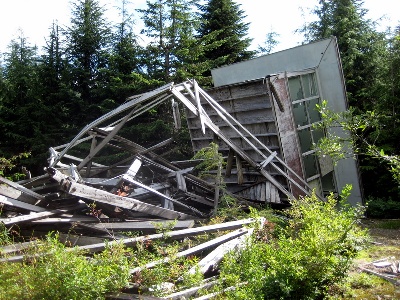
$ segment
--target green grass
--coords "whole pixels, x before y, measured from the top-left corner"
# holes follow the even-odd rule
[[[377,222],[376,227],[376,228],[389,229],[400,229],[400,219],[396,220],[383,220],[379,222]]]
[[[369,220],[365,222],[369,228],[378,228],[383,230],[380,233],[381,237],[387,241],[387,245],[372,245],[360,252],[348,277],[344,283],[339,286],[335,287],[335,292],[330,299],[354,299],[358,300],[395,299],[400,299],[400,287],[380,277],[362,272],[356,266],[361,265],[380,259],[388,257],[394,257],[394,260],[400,260],[400,247],[397,245],[389,245],[394,243],[387,237],[385,237],[385,230],[398,229],[400,228],[400,220]]]

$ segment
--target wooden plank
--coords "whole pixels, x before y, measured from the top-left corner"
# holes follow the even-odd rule
[[[48,168],[47,170],[52,178],[59,182],[61,190],[75,196],[119,207],[162,217],[168,219],[191,219],[193,216],[159,207],[131,198],[120,196],[98,189],[81,184],[73,181],[67,176],[63,174],[59,171],[53,168]]]
[[[8,225],[12,225],[29,221],[37,220],[42,218],[46,218],[47,217],[58,213],[60,214],[63,212],[57,211],[43,211],[45,212],[40,212],[32,213],[28,215],[24,215],[10,218],[0,218],[0,222],[7,226]]]
[[[203,214],[201,212],[194,208],[184,204],[158,191],[151,188],[152,187],[147,186],[136,180],[130,176],[126,176],[126,174],[125,173],[122,177],[123,179],[128,181],[139,187],[149,191],[150,192],[166,200],[170,201],[170,202],[186,208],[194,212],[199,215],[203,216]],[[130,199],[132,198],[127,198]]]
[[[242,185],[244,181],[243,173],[242,162],[240,156],[236,155],[236,160],[237,176],[237,183],[238,185]]]
[[[120,293],[109,293],[105,295],[105,299],[108,300],[160,300],[165,298],[153,297],[155,296],[149,296],[140,294],[133,294],[118,292]]]
[[[127,222],[103,222],[96,224],[92,225],[93,227],[98,228],[102,228],[117,231],[140,231],[147,232],[152,231],[152,232],[156,231],[156,228],[160,226],[167,226],[169,221],[129,221]],[[194,225],[194,220],[178,220],[174,225],[172,229],[177,230],[187,228],[192,228]]]
[[[234,230],[253,223],[259,221],[256,219],[249,218],[251,219],[246,219],[218,224],[173,231],[168,232],[142,236],[133,238],[121,239],[115,241],[115,243],[121,243],[128,247],[134,245],[139,242],[144,242],[164,238],[167,236],[171,239],[179,239],[187,237],[192,236],[219,231],[223,231]],[[90,252],[96,252],[103,251],[107,245],[114,242],[103,243],[98,243],[79,247],[79,249]],[[23,261],[24,257],[22,254],[18,256],[0,258],[0,262],[18,262]],[[74,249],[70,249],[71,252]]]
[[[0,195],[0,203],[2,203],[11,206],[35,212],[40,212],[47,211],[46,209],[41,207],[24,202],[16,200],[12,198],[6,196]]]
[[[183,290],[183,291],[176,292],[163,297],[162,299],[175,300],[187,299],[187,297],[191,297],[196,296],[200,289],[201,290],[206,290],[211,288],[217,284],[219,282],[216,280],[208,282],[207,282],[198,286]]]
[[[183,257],[195,254],[210,248],[216,247],[226,242],[243,235],[249,232],[247,229],[242,228],[237,230],[221,236],[206,242],[193,247],[183,251],[177,253],[174,257],[175,258]],[[147,269],[155,267],[157,265],[166,263],[170,261],[172,257],[166,257],[166,258],[148,263],[144,266],[135,268],[130,270],[130,273],[133,274],[139,272],[144,269]]]
[[[103,221],[93,216],[73,216],[63,215],[59,217],[52,217],[44,219],[32,221],[32,224],[47,224],[66,223],[84,222],[89,223],[97,223]]]
[[[92,139],[91,145],[90,152],[94,151],[94,149],[95,149],[97,145],[97,141],[96,136],[93,136]],[[90,173],[93,162],[92,160],[90,161],[89,161],[86,167],[86,176],[89,177],[90,177]],[[67,154],[65,154],[65,157],[67,157]],[[82,161],[81,159],[80,161]]]
[[[302,158],[298,141],[297,130],[293,117],[291,100],[288,94],[287,78],[284,76],[274,78],[273,86],[280,99],[281,109],[274,108],[282,150],[282,155],[286,165],[293,172],[288,172],[290,189],[295,198],[309,194],[310,188],[308,187],[306,191],[303,187],[307,187],[307,184],[304,180],[305,174],[304,176],[302,165]]]
[[[7,226],[30,221],[42,219],[53,215],[62,214],[69,211],[74,210],[81,209],[87,206],[84,204],[78,204],[77,206],[73,207],[67,209],[59,210],[44,211],[31,213],[27,215],[25,215],[9,218],[0,218],[0,222]]]
[[[225,176],[227,177],[231,176],[232,167],[233,165],[234,152],[231,147],[230,149],[229,147],[228,158],[227,156],[226,167]]]
[[[1,176],[0,177],[0,182],[2,182],[24,193],[39,200],[44,200],[44,198],[43,196],[28,189],[21,185],[11,181]]]
[[[0,251],[1,255],[9,255],[16,252],[20,252],[21,251],[31,247],[34,246],[37,241],[30,241],[32,242],[15,243],[11,245],[1,246]]]
[[[190,192],[186,192],[185,194],[189,197],[190,197],[190,200],[204,204],[208,206],[214,207],[213,206],[213,201],[210,200],[205,197],[200,196]]]
[[[148,235],[134,238],[122,239],[115,242],[120,242],[127,246],[132,246],[138,242],[142,242],[152,240],[163,238],[167,236],[172,239],[178,239],[186,237],[191,236],[219,231],[234,230],[250,224],[257,221],[256,219],[246,219],[218,224],[192,228],[173,231],[168,232],[164,234],[158,234]],[[98,243],[100,244],[95,244],[82,247],[82,250],[87,250],[90,252],[96,252],[104,250],[106,243]]]
[[[246,240],[253,232],[255,228],[250,228],[247,233],[241,236],[235,238],[220,245],[215,249],[198,262],[198,266],[201,273],[204,274],[209,271],[213,272],[213,271],[217,270],[217,267],[227,253],[231,251],[240,251],[245,245]],[[196,267],[188,271],[193,274],[196,272]]]
[[[260,201],[265,202],[266,202],[266,182],[264,182],[260,184],[261,186]]]

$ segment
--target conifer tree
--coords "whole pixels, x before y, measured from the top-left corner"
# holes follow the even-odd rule
[[[146,49],[146,68],[148,73],[151,78],[169,82],[174,80],[188,53],[188,47],[194,40],[194,32],[196,28],[196,19],[193,11],[194,7],[198,0],[147,0],[147,8],[138,10],[142,15],[142,20],[144,21],[145,27],[141,32],[147,36],[150,40]]]
[[[373,110],[375,117],[369,127],[364,129],[364,133],[367,143],[357,145],[357,150],[359,154],[363,187],[366,196],[383,197],[398,195],[399,189],[393,182],[392,177],[386,165],[369,154],[369,149],[364,147],[369,144],[377,147],[386,153],[394,155],[398,154],[398,148],[399,130],[393,130],[392,125],[399,123],[395,114],[391,113],[388,99],[392,99],[388,92],[390,90],[387,84],[392,76],[388,72],[388,46],[385,34],[376,31],[374,22],[366,18],[367,10],[363,8],[363,0],[320,0],[318,5],[313,12],[319,19],[308,24],[301,30],[308,42],[330,37],[336,35],[344,73],[346,88],[350,106],[355,107],[355,113],[362,116]],[[335,99],[326,99],[330,101]]]
[[[363,0],[320,0],[319,5],[314,8],[313,12],[319,19],[305,25],[302,31],[307,42],[314,41],[335,36],[337,39],[342,62],[348,96],[350,104],[362,110],[371,109],[377,101],[372,93],[372,89],[377,83],[377,73],[381,67],[380,58],[386,55],[385,50],[385,35],[376,31],[374,22],[365,18],[368,10],[363,7]]]
[[[141,58],[144,52],[143,48],[138,44],[138,38],[134,33],[134,20],[128,9],[129,2],[126,0],[121,0],[120,15],[120,21],[116,26],[114,30],[108,72],[109,72],[108,85],[107,89],[109,99],[118,103],[122,103],[129,96],[141,93],[150,89],[156,85],[157,80],[147,79],[143,70],[143,66]]]
[[[70,122],[75,112],[75,104],[80,102],[77,95],[72,89],[71,84],[72,78],[69,66],[65,56],[65,47],[63,40],[62,32],[57,22],[53,22],[49,35],[46,41],[38,68],[39,80],[39,88],[40,98],[44,104],[44,108],[45,117],[43,120],[48,124],[46,128],[46,143],[48,147],[53,146],[67,142],[80,128],[80,124],[74,124]]]
[[[210,0],[204,5],[199,6],[200,10],[200,18],[201,24],[199,30],[199,37],[206,40],[207,36],[213,36],[208,45],[204,50],[204,60],[209,61],[210,67],[217,67],[223,65],[230,64],[246,60],[254,56],[256,52],[248,50],[252,39],[247,37],[249,24],[243,22],[245,16],[244,11],[240,9],[240,5],[231,0]]]
[[[38,93],[37,51],[36,47],[31,46],[21,31],[19,38],[12,40],[8,48],[10,52],[5,53],[4,77],[2,87],[2,97],[0,105],[0,156],[5,157],[11,157],[19,153],[26,152],[30,152],[34,155],[39,154],[43,148],[43,144],[41,140],[42,135],[42,131],[45,125],[43,121],[43,104]],[[28,166],[30,168],[35,166],[35,162],[31,160]],[[36,156],[32,156],[34,161],[41,159]]]
[[[102,114],[101,104],[104,99],[99,98],[96,89],[102,89],[105,85],[101,82],[102,78],[101,70],[107,66],[108,50],[110,39],[110,27],[104,16],[104,10],[97,0],[80,0],[73,4],[71,25],[66,31],[67,42],[66,49],[67,58],[71,67],[71,71],[73,88],[80,96],[80,101],[76,105],[75,115],[76,117],[75,122],[86,122],[94,119]]]

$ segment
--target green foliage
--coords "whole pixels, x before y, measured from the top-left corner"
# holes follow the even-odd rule
[[[262,54],[270,54],[273,50],[279,43],[280,42],[276,39],[280,36],[277,32],[272,31],[268,33],[267,33],[264,45],[259,45],[258,47],[258,51]]]
[[[202,178],[206,178],[215,177],[215,175],[212,175],[210,171],[214,171],[224,166],[225,163],[221,153],[218,152],[218,144],[211,142],[209,146],[204,148],[200,150],[194,155],[193,159],[198,159],[202,161],[194,168],[199,170],[199,176]]]
[[[30,153],[20,153],[20,154],[9,157],[11,158],[0,157],[0,176],[5,176],[9,179],[12,180],[16,180],[24,178],[27,175],[19,172],[12,172],[15,167],[16,167],[16,163],[20,161],[21,159],[26,158],[30,156]]]
[[[217,31],[217,35],[214,40],[221,43],[215,47],[210,47],[209,49],[205,49],[204,57],[208,60],[217,62],[218,64],[212,67],[217,67],[223,65],[242,61],[250,58],[254,56],[254,52],[247,50],[251,42],[251,39],[246,37],[249,26],[249,24],[243,22],[244,16],[244,11],[240,9],[240,5],[230,0],[210,0],[204,5],[200,5],[201,23],[199,31],[200,37],[204,37]]]
[[[160,222],[152,222],[152,225],[156,228],[156,232],[159,233],[165,233],[169,231],[173,230],[173,229],[176,225],[177,224],[177,220],[172,220],[174,221],[169,221],[164,223]]]
[[[3,223],[0,223],[0,247],[5,246],[11,244],[13,240],[9,234],[8,230]],[[1,247],[0,249],[0,255],[1,253]],[[1,209],[0,211],[0,216],[1,214]]]
[[[49,235],[44,243],[38,243],[29,251],[35,256],[29,257],[22,263],[1,263],[0,268],[0,299],[103,299],[106,292],[118,291],[127,284],[129,276],[129,268],[128,259],[123,245],[117,244],[108,245],[104,251],[95,255],[89,261],[84,252],[74,249],[67,251],[64,245],[59,242],[57,235]]]
[[[370,218],[382,218],[386,219],[395,218],[399,218],[400,214],[400,203],[399,201],[395,201],[389,198],[390,199],[384,198],[375,198],[371,197],[366,200],[367,206],[366,215]]]
[[[104,99],[99,97],[99,90],[104,89],[104,84],[102,70],[107,67],[107,58],[108,54],[106,48],[110,42],[111,30],[106,19],[104,17],[104,9],[97,0],[81,0],[73,3],[73,7],[71,21],[71,25],[66,31],[67,38],[66,49],[66,55],[68,58],[73,89],[79,94],[79,101],[75,110],[71,114],[77,116],[81,121],[88,122],[102,115],[99,105]]]
[[[315,147],[317,151],[320,155],[330,155],[335,163],[339,160],[357,154],[363,154],[379,160],[387,164],[395,180],[400,184],[400,159],[399,155],[389,155],[385,153],[384,149],[380,148],[373,143],[378,139],[372,140],[375,136],[379,136],[383,125],[381,121],[383,117],[374,111],[368,111],[362,114],[357,114],[351,109],[344,112],[336,113],[329,109],[327,100],[323,100],[321,105],[317,105],[317,108],[321,114],[323,120],[314,127],[326,129],[327,133],[326,137],[321,139]],[[341,128],[345,132],[332,131],[332,128]]]
[[[366,19],[367,10],[363,8],[363,1],[359,0],[321,0],[312,12],[318,19],[305,25],[301,31],[308,42],[315,41],[333,36],[337,38],[344,74],[346,81],[346,90],[349,98],[350,104],[364,110],[373,108],[374,103],[380,103],[373,95],[373,91],[379,84],[379,75],[382,70],[383,60],[387,53],[385,35],[376,31],[374,23],[370,20]]]
[[[170,241],[166,233],[161,240],[155,240],[140,242],[136,244],[132,258],[132,264],[138,266],[143,266],[148,263],[162,260],[169,257],[168,262],[157,264],[151,268],[144,267],[139,271],[133,274],[132,281],[139,285],[139,289],[141,293],[147,292],[149,287],[152,290],[150,294],[161,296],[168,292],[163,289],[164,282],[173,283],[176,287],[181,289],[198,285],[204,276],[198,271],[188,273],[191,268],[195,268],[199,258],[194,256],[190,257],[177,257],[177,253],[184,248],[189,246],[190,241],[176,242],[178,241]],[[160,225],[162,234],[166,229],[174,223],[172,222],[165,227]]]
[[[193,9],[196,4],[197,0],[170,0],[154,1],[146,1],[147,6],[146,9],[138,9],[145,26],[142,31],[150,40],[146,48],[146,54],[144,57],[144,63],[150,77],[156,79],[166,82],[170,82],[175,80],[182,63],[190,53],[187,52],[189,45],[193,44],[194,39],[194,34],[197,24]]]
[[[266,242],[253,239],[248,247],[240,253],[233,253],[224,261],[221,271],[221,278],[225,279],[225,286],[237,286],[236,290],[227,295],[232,299],[315,299],[324,297],[327,293],[330,286],[344,278],[351,264],[352,260],[367,240],[366,232],[357,226],[357,219],[363,214],[361,209],[345,205],[342,200],[340,206],[331,194],[326,202],[322,202],[315,196],[292,201],[292,206],[287,213],[289,219],[287,226],[279,228],[278,238],[271,238]],[[240,283],[246,283],[239,287]]]

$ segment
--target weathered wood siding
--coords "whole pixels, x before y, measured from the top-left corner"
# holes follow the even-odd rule
[[[262,80],[249,81],[239,84],[214,88],[206,91],[210,96],[220,104],[223,108],[266,146],[272,151],[276,151],[278,155],[281,155],[281,151],[276,124],[276,120],[267,87]],[[252,168],[243,160],[237,157],[232,162],[232,170],[226,174],[225,179],[229,190],[236,192],[247,199],[266,202],[280,202],[277,189],[272,185],[265,183],[265,178]],[[194,151],[196,152],[203,148],[208,146],[213,141],[218,143],[220,152],[226,157],[228,157],[229,147],[225,142],[216,138],[211,130],[207,129],[203,135],[199,118],[191,113],[187,111],[187,120]],[[214,124],[218,126],[222,132],[232,140],[236,146],[245,151],[252,159],[258,163],[262,162],[264,158],[247,144],[241,135],[227,125],[225,121],[220,117],[211,106],[203,101],[201,103],[205,111],[210,117]],[[268,165],[264,168],[286,187],[287,185],[286,180]],[[267,156],[270,155],[264,150],[259,147],[257,148]]]

